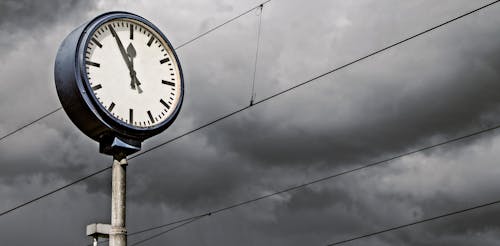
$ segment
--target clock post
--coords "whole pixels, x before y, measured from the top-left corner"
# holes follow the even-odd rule
[[[128,163],[125,149],[122,147],[120,148],[111,148],[115,151],[113,155],[112,174],[112,183],[111,206],[111,224],[91,224],[87,226],[87,236],[93,237],[93,245],[96,246],[99,238],[109,238],[109,246],[127,246],[126,213],[126,170]],[[127,151],[130,153],[137,150],[135,148]]]
[[[114,157],[112,169],[112,196],[111,219],[111,228],[109,236],[110,246],[126,246],[127,244],[126,229],[125,225],[126,217],[126,171],[127,161],[125,156],[118,156]]]
[[[115,149],[117,152],[113,155],[112,174],[112,183],[111,206],[111,224],[91,224],[87,226],[87,236],[93,237],[93,245],[96,246],[99,238],[109,238],[109,246],[127,246],[126,213],[126,170],[128,163],[127,158],[123,151],[123,147],[119,149]]]
[[[137,15],[126,12],[109,12],[98,16],[72,31],[61,44],[56,57],[54,74],[57,93],[63,108],[73,123],[85,134],[99,143],[99,152],[113,157],[112,171],[111,224],[94,223],[87,226],[86,234],[92,237],[94,246],[97,246],[99,238],[109,238],[109,246],[127,246],[126,213],[126,180],[127,156],[140,151],[142,142],[166,130],[178,116],[184,96],[184,80],[179,60],[172,45],[161,31],[149,21]]]

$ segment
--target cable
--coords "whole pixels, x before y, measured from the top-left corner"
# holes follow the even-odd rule
[[[490,206],[499,204],[500,200],[499,200],[492,202],[483,204],[468,208],[456,211],[425,219],[419,220],[414,222],[393,227],[392,227],[375,232],[366,234],[348,239],[328,244],[327,246],[329,246],[338,245],[357,240],[388,232],[419,224],[451,216],[459,214],[478,209]]]
[[[138,153],[130,157],[129,160],[131,160],[143,155],[147,153],[155,150],[165,145],[175,141],[186,136],[205,128],[216,123],[241,112],[246,110],[247,109],[251,107],[249,105],[238,110],[232,112],[200,126],[175,137],[168,140],[164,142],[154,146],[148,149]]]
[[[251,199],[214,210],[198,215],[177,220],[166,224],[153,227],[142,230],[133,234],[136,234],[142,233],[175,224],[192,219],[214,215],[222,212],[228,210],[243,206],[252,203],[271,197],[288,192],[299,189],[318,183],[351,173],[372,167],[381,165],[397,159],[424,151],[441,146],[452,143],[485,133],[500,128],[500,124],[493,127],[485,129],[469,134],[448,140],[444,141],[440,143],[421,148],[401,154],[360,166],[356,168],[351,169],[320,178],[304,183],[287,188],[265,195],[257,197]]]
[[[206,213],[208,214],[203,214],[198,216],[190,217],[191,218],[182,219],[158,226],[145,229],[127,234],[129,236],[140,234],[154,230],[177,224],[194,219],[201,218],[206,216],[210,216],[211,214]]]
[[[500,200],[495,201],[478,205],[464,209],[451,212],[436,216],[425,219],[419,220],[409,223],[397,226],[391,227],[371,233],[365,234],[347,239],[328,244],[326,246],[331,246],[343,244],[354,241],[370,237],[388,232],[393,231],[412,226],[440,219],[447,217],[456,215],[483,208],[499,204]],[[194,222],[197,220],[203,218],[200,216],[193,218],[187,222],[154,235],[154,236],[150,237],[132,245],[137,245],[144,242],[152,239],[179,228],[185,226],[190,223]],[[142,230],[144,231],[136,232],[135,234],[146,232],[146,230]]]
[[[317,76],[304,82],[300,83],[285,90],[270,96],[266,98],[261,100],[254,104],[258,104],[271,99],[280,95],[288,92],[311,82],[318,79],[335,72],[361,61],[387,50],[427,33],[446,25],[465,17],[488,7],[500,2],[500,0],[497,0],[490,3],[461,15],[438,25],[425,30],[421,32],[409,37],[395,43],[373,52],[365,56],[359,58],[327,72]]]
[[[174,48],[176,50],[191,43],[200,38],[218,29],[247,14],[253,10],[262,6],[267,3],[271,1],[272,0],[268,0],[264,2],[263,2],[259,5],[252,8],[244,12],[237,16],[232,18],[221,24],[189,40]],[[49,116],[62,109],[62,107],[58,107],[60,108],[54,109],[55,110],[49,112],[37,119],[19,128],[12,131],[1,137],[0,138],[0,142],[6,138],[20,131],[25,128],[30,126],[35,123]]]
[[[260,43],[261,31],[262,21],[263,9],[263,5],[259,5],[260,9],[258,27],[257,40],[255,56],[254,66],[252,84],[251,93],[250,106],[252,106],[254,102],[255,96],[255,83],[257,68],[258,59]]]
[[[363,57],[357,59],[353,61],[322,74],[277,93],[272,95],[257,102],[253,105],[259,104],[286,93],[290,91],[334,72],[361,61],[395,46],[403,43],[445,25],[483,9],[499,2],[500,0],[497,0],[488,4],[447,21],[396,43],[388,46]],[[251,107],[252,106],[245,106],[245,107],[225,115],[203,125],[178,136],[168,140],[149,149],[130,157],[129,160],[130,160],[143,155],[181,138],[193,133],[241,112]],[[359,170],[385,162],[428,149],[474,136],[500,128],[500,124],[495,126],[457,138],[427,147],[385,160],[347,171],[343,174],[345,174]],[[1,213],[0,216],[4,215],[15,210],[25,206],[35,201],[59,191],[79,182],[111,168],[112,167],[106,167],[108,168],[102,169],[70,183],[54,191],[52,191],[32,200],[32,201],[27,202]],[[328,177],[313,181],[310,184],[319,182],[331,178],[334,176],[338,176],[341,174],[337,174],[330,177]],[[276,194],[287,192],[286,190],[298,189],[293,187],[282,191]],[[260,200],[271,195],[267,195],[263,197],[254,199],[255,200]],[[232,207],[240,206],[238,205],[233,205]],[[299,185],[302,187],[307,185]]]
[[[234,17],[219,25],[189,40],[176,47],[175,49],[178,49],[210,33],[231,22],[249,13],[255,9],[258,8],[271,1],[272,0],[267,0],[256,6],[244,12],[239,15]]]
[[[103,172],[111,169],[111,166],[101,169],[94,172],[72,182],[62,186],[54,190],[39,196],[0,213],[0,216],[2,216],[20,208],[21,208],[46,197],[80,182]],[[261,7],[272,0],[267,0],[259,5],[250,9],[235,17],[211,29],[206,32],[199,35],[175,48],[178,49],[189,44],[190,43],[229,23],[241,17],[255,9]],[[62,109],[62,106],[55,109],[28,123],[27,124],[8,133],[0,138],[0,142],[12,135],[38,122],[43,119],[48,117],[53,114]],[[186,135],[186,134],[175,139],[181,138]],[[135,158],[137,156],[133,156],[129,159]]]
[[[395,43],[356,59],[352,61],[328,71],[296,85],[272,95],[260,100],[256,102],[250,106],[246,106],[238,110],[232,112],[205,124],[199,127],[159,144],[149,149],[139,153],[131,157],[130,160],[140,156],[157,149],[178,139],[207,127],[231,116],[239,113],[248,109],[253,106],[267,101],[305,85],[325,76],[345,68],[349,66],[373,56],[396,46],[429,32],[445,25],[483,9],[499,2],[500,0],[497,0],[493,2],[468,12],[445,22],[438,25],[425,30]]]
[[[194,218],[188,221],[176,226],[169,229],[153,235],[149,237],[131,244],[130,246],[133,246],[141,244],[147,241],[151,240],[169,232],[177,229],[187,225],[196,221],[202,218],[203,217],[197,217],[199,218]]]
[[[177,224],[188,221],[196,220],[201,218],[207,216],[206,213],[205,215],[197,216],[189,218],[171,222],[167,224],[162,225],[162,226],[150,228],[146,230],[142,230],[130,233],[127,233],[127,237],[128,237],[140,234],[151,231],[156,229],[163,228],[168,226]],[[98,242],[98,244],[102,244],[108,242],[109,242],[109,240],[105,240],[105,241]],[[168,231],[175,230],[175,227],[171,228]],[[92,244],[88,244],[87,246],[92,246]],[[163,234],[167,232],[164,232],[160,234]]]
[[[5,215],[13,211],[30,204],[48,196],[49,196],[57,192],[67,188],[91,177],[101,173],[107,170],[111,169],[111,166],[105,168],[88,175],[80,178],[74,181],[60,187],[54,190],[37,197],[10,209],[7,210],[0,213],[0,217],[1,216]]]
[[[1,141],[10,136],[22,130],[23,129],[28,127],[45,118],[53,114],[62,109],[62,107],[58,107],[60,108],[54,109],[55,110],[49,112],[25,125],[12,131],[1,137],[0,136],[0,141]]]
[[[435,220],[459,214],[478,209],[490,206],[499,204],[500,200],[495,201],[460,210],[451,212],[437,216],[425,219],[420,220],[405,224],[381,230],[376,232],[370,233],[340,241],[335,242],[327,245],[328,246],[338,245],[357,240],[392,231]],[[212,215],[208,213],[200,216],[196,216],[189,219],[183,219],[188,222],[186,222],[174,227],[156,234],[152,236],[137,242],[131,245],[137,245],[153,239],[167,233],[180,228],[198,220],[206,216]],[[158,227],[152,228],[149,230],[144,230],[133,233],[129,235],[142,233],[163,227],[168,226],[166,225]],[[180,222],[174,222],[167,225],[179,223]]]
[[[88,175],[56,189],[18,205],[1,213],[0,214],[2,216],[20,208],[30,204],[34,202],[66,188],[103,172],[107,170],[111,169],[111,165],[107,167],[96,171]],[[235,17],[213,28],[206,32],[199,35],[175,48],[176,49],[180,48],[198,39],[219,28],[241,17],[255,9],[271,1],[272,0],[267,0],[259,5],[250,9]],[[62,106],[56,109],[23,126],[22,127],[8,133],[0,138],[0,142],[1,141],[10,136],[20,131],[25,128],[30,126],[39,121],[49,116],[62,109]],[[214,123],[246,109],[247,108],[243,108],[243,109],[236,111],[209,124],[207,124],[188,132],[166,142],[171,142],[197,131]],[[129,157],[129,160],[133,159],[138,156],[148,152],[160,146],[157,146],[145,151],[138,155]],[[167,143],[163,143],[162,146]]]

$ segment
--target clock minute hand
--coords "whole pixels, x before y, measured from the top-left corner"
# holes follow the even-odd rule
[[[127,52],[126,52],[122,43],[119,37],[115,31],[111,24],[109,24],[108,27],[110,30],[117,43],[118,46],[121,54],[130,72],[131,76],[132,77],[134,76],[131,74],[136,72],[133,69],[131,61],[129,59]]]
[[[121,41],[111,24],[108,25],[110,31],[115,39],[119,48],[121,54],[130,72],[130,75],[132,80],[131,85],[132,89],[135,89],[135,85],[137,85],[139,94],[140,93],[142,93],[142,89],[138,86],[141,84],[137,79],[135,70],[133,68],[133,57],[130,57],[130,56],[125,50]],[[132,45],[133,52],[135,58],[135,48],[134,50]],[[129,61],[129,56],[130,58],[130,60]]]

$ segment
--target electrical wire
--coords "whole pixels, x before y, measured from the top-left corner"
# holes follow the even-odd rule
[[[255,97],[256,96],[255,91],[255,84],[257,68],[258,59],[260,43],[261,31],[262,22],[263,8],[265,6],[261,5],[260,4],[259,14],[258,31],[257,36],[257,40],[255,56],[253,73],[252,84],[251,92],[250,105],[251,107],[254,103]]]
[[[60,187],[52,191],[46,193],[14,207],[0,213],[0,217],[32,203],[43,198],[51,195],[55,193],[78,183],[84,180],[99,174],[107,170],[111,170],[111,166],[101,169]],[[271,1],[272,0],[268,0],[248,10],[237,16],[232,18],[225,22],[197,36],[182,44],[174,49],[178,49],[189,44],[198,39],[216,30],[249,13],[253,10]],[[0,138],[0,142],[1,141],[25,128],[26,128],[45,118],[46,118],[53,114],[62,109],[62,107],[58,107],[58,108],[51,111],[38,118],[23,126],[15,130],[8,133]],[[168,142],[171,142],[190,134],[216,122],[226,118],[241,111],[245,110],[245,108],[234,112],[211,123],[192,130],[173,139],[161,145],[162,146]],[[146,153],[158,147],[152,147],[154,148],[145,151],[140,154],[141,155]],[[130,156],[129,160],[133,159],[139,155],[134,156]]]
[[[500,204],[500,200],[495,201],[481,204],[471,207],[463,209],[450,212],[436,216],[396,226],[365,234],[358,236],[353,237],[339,241],[328,244],[326,245],[329,246],[339,245],[358,240],[393,231],[409,227],[428,222],[452,216],[491,206]],[[156,234],[152,236],[142,240],[132,245],[137,245],[153,239],[167,233],[187,225],[208,215],[194,217],[190,219],[186,219],[183,221],[189,221],[169,229]],[[150,230],[143,230],[135,233],[134,234],[142,233]]]
[[[202,215],[190,217],[191,218],[182,219],[165,224],[161,225],[162,226],[157,226],[137,231],[127,234],[129,236],[140,234],[154,230],[166,227],[172,225],[178,224],[183,222],[193,220],[191,219],[196,219],[212,215],[210,214],[202,214]]]
[[[203,217],[197,217],[199,218],[194,218],[188,221],[176,226],[169,229],[153,235],[151,236],[136,242],[133,243],[129,246],[133,246],[141,244],[158,237],[167,233],[174,230],[178,229],[196,221],[202,218]]]
[[[65,189],[82,181],[99,174],[112,168],[111,167],[111,166],[105,168],[85,176],[71,182],[56,189],[37,197],[26,202],[18,205],[12,208],[7,210],[0,213],[0,217],[16,210],[20,208],[28,205],[37,201],[41,199],[49,196],[55,193]]]
[[[377,166],[391,161],[397,159],[420,152],[455,142],[491,131],[498,129],[500,124],[492,127],[439,143],[402,154],[383,160],[371,163],[352,169],[311,181],[306,183],[291,187],[266,195],[258,197],[215,210],[204,214],[191,217],[192,218],[200,218],[213,215],[221,212],[249,204],[269,197],[288,192],[337,177],[365,169],[371,167]],[[343,65],[326,73],[317,76],[313,78],[288,89],[270,96],[256,103],[257,104],[271,99],[301,86],[358,62],[417,37],[434,30],[438,28],[467,16],[500,2],[500,0],[490,3],[435,26],[407,38]],[[398,229],[448,216],[499,203],[500,201],[486,204],[463,210],[457,211],[447,214],[427,219],[369,234],[358,237],[361,238],[371,236],[389,231]],[[176,223],[176,221],[165,224],[149,228],[136,233],[136,234],[158,229]],[[182,224],[172,229],[172,228],[158,234],[154,238],[158,236],[174,230],[195,221],[189,221],[189,223]],[[226,118],[247,109],[253,105],[250,105],[227,115],[221,118]],[[209,123],[197,129],[198,130],[222,120],[218,119],[212,123]],[[337,242],[331,245],[352,241],[357,239],[349,239],[341,242]],[[164,145],[165,144],[161,144],[148,151],[150,151]],[[185,221],[191,218],[186,218],[177,221]],[[172,142],[170,140],[166,142]]]
[[[378,231],[370,233],[340,241],[328,244],[327,246],[339,245],[342,244],[373,236],[400,229],[431,221],[451,216],[463,213],[482,208],[490,206],[499,204],[500,200],[499,200],[491,202],[464,209],[451,212],[437,216],[428,218],[397,226],[392,227]]]
[[[223,23],[216,26],[203,33],[198,35],[183,43],[175,48],[174,49],[176,50],[187,45],[216,30],[232,22],[249,13],[253,10],[257,8],[259,8],[265,4],[271,1],[272,0],[267,0],[256,6],[251,8],[240,14],[228,20]],[[62,109],[62,107],[59,107],[49,112],[25,125],[10,132],[1,137],[0,138],[0,142],[6,138],[34,124],[43,119],[48,117],[58,111]]]
[[[456,142],[491,131],[498,129],[500,125],[498,125],[493,127],[452,139],[436,144],[418,149],[398,155],[379,161],[360,166],[360,167],[348,170],[311,181],[284,189],[265,195],[257,197],[208,212],[198,215],[181,219],[157,226],[148,228],[128,234],[128,236],[136,235],[159,229],[181,223],[183,224],[170,228],[140,242],[148,241],[179,228],[191,223],[199,219],[217,214],[229,210],[256,202],[264,199],[295,190],[341,176],[368,168],[380,165],[398,159],[427,150],[448,144]],[[352,241],[399,229],[445,217],[493,205],[500,203],[500,199],[496,201],[479,205],[469,208],[452,212],[442,215],[425,219],[402,225],[363,235],[329,244],[327,246],[341,244]]]
[[[211,211],[198,215],[180,219],[161,225],[148,228],[134,233],[137,234],[146,232],[169,226],[173,224],[177,224],[181,222],[190,220],[196,218],[211,216],[222,212],[247,205],[261,200],[303,188],[311,185],[329,180],[337,177],[342,176],[369,168],[382,165],[394,160],[398,159],[441,146],[449,144],[486,133],[500,128],[500,124],[495,126],[472,133],[448,140],[432,145],[413,150],[405,153],[393,156],[388,158],[363,165],[351,169],[313,180],[277,191],[266,195],[260,196]]]
[[[252,8],[244,12],[239,15],[234,17],[219,25],[197,36],[191,39],[176,47],[175,49],[178,49],[183,47],[188,44],[189,44],[210,33],[231,22],[249,13],[255,9],[259,8],[265,4],[266,4],[272,0],[267,0]]]
[[[196,216],[189,218],[171,222],[167,224],[162,225],[158,227],[148,228],[147,230],[143,230],[137,231],[131,233],[127,233],[127,237],[129,237],[140,234],[155,230],[156,229],[167,227],[169,226],[178,224],[183,222],[192,221],[188,223],[190,223],[194,220],[201,219],[201,218],[206,216],[207,215],[203,215],[199,216]],[[102,244],[108,242],[109,242],[109,240],[105,240],[105,241],[98,242],[98,244]],[[173,227],[168,230],[174,229],[174,231],[176,227]],[[92,244],[88,244],[87,246],[92,246]],[[160,234],[164,234],[166,233],[164,230],[164,232]],[[183,224],[188,224],[186,223],[185,223]]]
[[[54,109],[55,110],[49,112],[30,122],[26,124],[21,127],[14,130],[1,137],[0,138],[0,142],[10,136],[34,124],[43,119],[48,117],[53,114],[62,109],[62,107],[61,107]]]
[[[370,53],[338,67],[332,69],[326,72],[300,83],[274,94],[267,97],[256,102],[252,105],[243,107],[205,124],[198,127],[185,133],[154,146],[147,150],[138,153],[130,158],[131,159],[138,157],[147,153],[155,150],[163,146],[193,133],[216,123],[248,109],[258,104],[268,101],[281,95],[289,92],[335,72],[343,69],[349,66],[364,60],[403,43],[427,33],[472,14],[497,3],[500,2],[500,0],[495,1],[473,10],[447,21],[404,39],[380,49]]]
[[[156,145],[148,149],[131,156],[128,160],[131,160],[155,150],[175,141],[189,135],[205,128],[223,120],[239,113],[246,110],[252,106],[247,106],[227,114],[207,123],[204,124],[198,127],[181,134],[162,143]]]
[[[415,153],[467,138],[474,136],[500,128],[500,124],[495,126],[488,128],[460,137],[446,141],[393,157],[353,169],[319,179],[300,185],[293,187],[267,195],[226,207],[207,214],[217,213],[263,199],[275,195],[297,189],[311,184],[316,183],[342,175],[377,165]],[[298,84],[261,100],[255,103],[254,105],[262,103],[286,93],[311,82],[339,70],[361,61],[415,38],[467,16],[500,2],[500,0],[497,0],[490,3],[435,26],[390,45],[350,62]],[[247,106],[242,108],[203,125],[148,149],[133,156],[129,160],[143,155],[181,138],[214,124],[220,121],[245,110],[252,106]],[[62,190],[111,168],[112,167],[106,167],[61,187],[1,213],[0,216],[4,215],[34,202]]]

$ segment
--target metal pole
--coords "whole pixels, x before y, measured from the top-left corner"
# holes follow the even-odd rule
[[[112,195],[111,228],[109,238],[109,246],[127,246],[126,225],[126,170],[127,162],[126,157],[119,158],[121,157],[113,157],[112,176]]]

